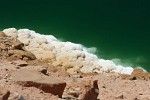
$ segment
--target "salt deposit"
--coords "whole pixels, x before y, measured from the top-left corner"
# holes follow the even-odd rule
[[[54,36],[50,35],[42,35],[31,30],[27,29],[20,29],[18,30],[14,28],[10,28],[8,29],[4,29],[3,31],[5,34],[14,38],[16,38],[25,44],[25,49],[26,49],[34,54],[37,58],[38,59],[44,60],[47,59],[53,65],[59,67],[65,67],[70,68],[71,65],[71,68],[78,69],[82,72],[85,73],[98,72],[96,73],[107,72],[115,72],[123,74],[132,74],[130,73],[134,70],[133,69],[132,67],[126,67],[119,65],[115,64],[114,62],[110,60],[106,60],[98,58],[97,56],[93,54],[88,52],[90,49],[90,52],[96,51],[96,48],[89,48],[91,49],[86,48],[83,46],[82,45],[69,42],[63,42],[59,40],[57,40]]]

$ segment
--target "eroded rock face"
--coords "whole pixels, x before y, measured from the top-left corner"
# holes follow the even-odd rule
[[[8,100],[9,94],[10,96],[10,91],[2,87],[0,87],[0,100]]]
[[[9,56],[16,58],[22,59],[26,58],[30,60],[33,60],[37,58],[32,54],[32,53],[21,50],[9,50],[8,53]]]
[[[0,37],[5,37],[6,36],[5,33],[0,31]]]
[[[76,98],[80,100],[97,100],[97,97],[99,93],[99,88],[98,87],[97,80],[91,81],[93,80],[87,80],[89,81],[84,81],[72,83],[72,84],[67,86],[65,91],[67,94],[65,98],[68,96],[72,96],[72,98]]]
[[[1,32],[0,33],[0,58],[5,58],[18,59],[22,59],[26,58],[32,60],[36,59],[36,58],[31,52],[24,50],[24,44],[20,42],[20,41],[14,38],[7,36],[5,36],[5,33]]]
[[[135,68],[131,74],[131,78],[129,79],[137,80],[135,79],[146,80],[150,80],[150,73],[145,72],[141,69],[139,68]]]
[[[132,80],[150,80],[150,73],[143,71],[143,69],[139,68],[135,68],[131,74],[131,75],[122,74],[119,76],[123,79]]]
[[[35,87],[40,89],[44,91],[44,92],[51,93],[55,95],[59,95],[57,96],[61,97],[65,88],[66,84],[66,83],[62,81],[57,79],[57,78],[50,76],[46,76],[42,74],[37,71],[33,70],[18,70],[20,71],[15,71],[11,74],[14,81],[15,81],[19,84],[26,87]]]
[[[25,61],[21,60],[15,60],[17,61],[13,61],[12,64],[14,64],[20,67],[23,67],[28,65],[29,64]]]

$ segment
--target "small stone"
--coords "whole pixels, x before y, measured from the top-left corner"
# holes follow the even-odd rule
[[[18,66],[23,67],[28,65],[29,64],[25,61],[21,60],[16,60],[18,61],[13,61],[12,63]]]
[[[107,88],[104,86],[102,86],[102,88]]]
[[[144,95],[141,93],[139,93],[139,95]]]
[[[0,87],[0,100],[8,100],[8,98],[10,95],[10,91],[4,88]]]
[[[124,95],[123,96],[122,94],[117,96],[114,98],[119,99],[124,99]]]
[[[23,96],[22,95],[17,99],[20,100],[25,100]]]
[[[43,68],[41,71],[41,73],[44,73],[42,74],[47,75],[47,68]]]
[[[79,74],[73,74],[72,76],[75,78],[84,78]]]
[[[71,91],[68,93],[74,97],[78,97],[79,95],[80,94],[76,91]]]

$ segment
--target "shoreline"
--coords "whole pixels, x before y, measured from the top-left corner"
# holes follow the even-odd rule
[[[98,73],[105,72],[114,72],[124,74],[131,74],[131,73],[133,70],[133,68],[129,66],[124,66],[115,64],[113,61],[109,60],[101,59],[97,57],[97,56],[93,54],[88,52],[88,49],[90,48],[87,48],[79,44],[77,44],[69,42],[62,42],[51,35],[42,35],[31,30],[27,29],[20,29],[18,30],[14,28],[10,28],[8,29],[4,29],[3,31],[6,35],[17,39],[20,41],[25,44],[25,49],[29,51],[35,55],[37,59],[46,60],[44,59],[49,60],[49,64],[50,62],[53,66],[62,67],[68,67],[73,68],[70,70],[78,71],[78,70],[84,73],[90,73],[94,72]]]

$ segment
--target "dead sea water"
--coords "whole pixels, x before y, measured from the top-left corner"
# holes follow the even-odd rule
[[[66,41],[70,41],[75,43],[79,43],[84,45],[87,47],[93,47],[97,48],[96,54],[100,57],[106,59],[113,59],[117,63],[121,63],[124,65],[130,65],[134,67],[139,66],[144,68],[150,72],[150,52],[149,54],[150,48],[150,17],[150,1],[148,0],[141,1],[141,0],[110,0],[101,1],[99,0],[64,0],[66,1],[58,0],[41,0],[43,1],[37,0],[18,0],[8,1],[4,0],[6,1],[1,1],[0,18],[0,29],[2,30],[6,28],[13,27],[20,29],[21,28],[26,28],[34,30],[42,34],[50,34],[55,36],[61,40]]]

